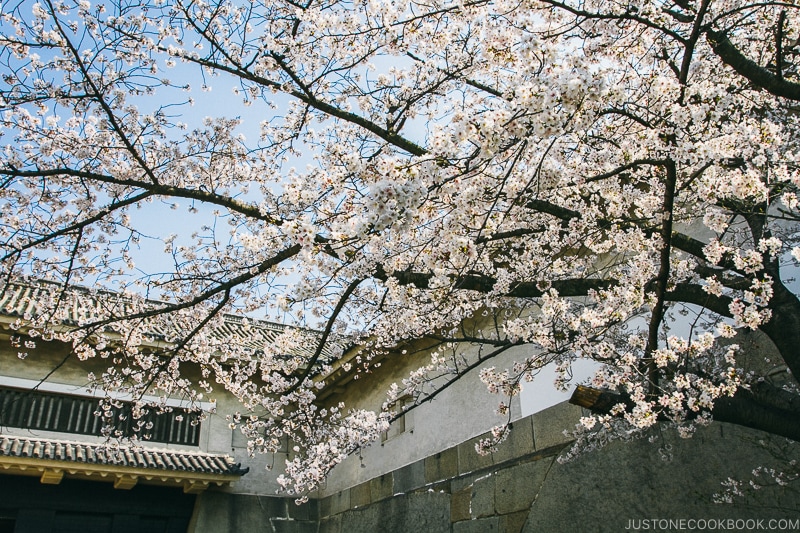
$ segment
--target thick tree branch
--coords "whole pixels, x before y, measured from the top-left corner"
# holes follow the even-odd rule
[[[554,280],[550,282],[550,288],[554,289],[562,296],[586,296],[590,291],[607,289],[617,285],[616,280],[607,280],[595,278]],[[421,289],[429,289],[429,282],[433,277],[433,273],[426,273],[406,271],[387,273],[379,265],[373,276],[377,279],[383,281],[393,278],[401,285],[409,285]],[[472,275],[453,276],[452,281],[454,289],[470,290],[482,293],[487,293],[493,290],[498,280],[490,276],[471,274]],[[513,285],[503,296],[523,298],[533,298],[540,297],[550,289],[542,289],[536,282],[519,282]]]
[[[705,33],[713,50],[722,61],[755,86],[777,96],[800,101],[800,84],[788,81],[782,77],[777,76],[765,68],[744,56],[731,42],[725,32],[709,30]]]
[[[773,295],[769,302],[769,307],[772,311],[772,316],[768,322],[760,326],[760,330],[767,334],[774,344],[794,376],[800,376],[800,301],[779,279],[773,281]]]
[[[123,317],[112,317],[83,324],[81,329],[97,329],[123,319],[128,320],[134,320],[152,317],[191,308],[208,301],[215,296],[221,293],[226,294],[231,290],[269,271],[275,266],[297,255],[302,249],[301,244],[295,244],[277,253],[270,258],[225,281],[217,283],[214,287],[199,293],[190,299],[172,304],[163,304],[140,312],[127,314]]]
[[[645,357],[648,367],[648,377],[651,387],[655,388],[657,384],[657,369],[652,357],[653,352],[658,348],[658,339],[665,308],[665,299],[671,271],[670,264],[672,249],[671,243],[673,222],[673,214],[677,176],[675,162],[669,161],[665,169],[666,176],[662,209],[663,220],[661,230],[661,243],[659,271],[655,279],[654,295],[655,299],[648,327],[648,336],[645,351]]]
[[[684,87],[688,80],[689,72],[695,47],[701,33],[702,23],[711,0],[702,0],[700,7],[694,19],[694,23],[690,37],[685,42],[685,49],[679,74],[679,81]]]
[[[730,310],[730,304],[734,301],[731,297],[723,295],[717,296],[707,293],[701,285],[686,283],[673,285],[667,293],[665,297],[667,301],[690,303],[707,309],[723,317],[732,317]]]
[[[776,54],[775,59],[776,76],[779,80],[783,80],[783,72],[782,68],[783,62],[783,49],[784,27],[786,15],[786,10],[781,10],[778,21],[776,26],[775,39]]]
[[[733,397],[717,398],[712,413],[715,419],[719,421],[727,422],[768,432],[776,435],[780,435],[796,441],[800,441],[800,414],[761,403],[751,391],[740,388]]]
[[[0,174],[15,177],[38,178],[69,176],[88,179],[93,181],[118,185],[122,185],[147,191],[147,196],[157,195],[167,197],[191,199],[227,208],[231,211],[245,216],[277,225],[281,225],[283,221],[272,217],[264,213],[257,205],[240,201],[230,196],[204,191],[200,189],[191,189],[129,179],[117,178],[113,176],[90,171],[67,168],[40,169],[25,171],[6,167],[0,169]]]
[[[741,387],[734,396],[718,398],[715,402],[712,411],[713,419],[779,435],[800,442],[800,411],[782,408],[788,404],[796,407],[797,397],[791,404],[782,396],[777,404],[768,403],[769,397]],[[631,405],[631,401],[623,395],[613,391],[596,389],[591,387],[578,386],[570,399],[570,403],[589,409],[597,414],[608,414],[613,406],[617,404]]]

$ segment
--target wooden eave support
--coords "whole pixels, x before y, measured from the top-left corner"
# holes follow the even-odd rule
[[[41,484],[51,484],[55,485],[59,484],[63,478],[65,472],[61,469],[45,469],[42,473],[40,479]]]
[[[117,489],[128,490],[132,488],[137,484],[138,480],[138,476],[126,475],[117,475],[114,481],[114,488]]]
[[[183,492],[187,494],[198,494],[206,490],[209,486],[209,481],[190,481],[186,480],[183,485]]]
[[[578,385],[570,398],[569,403],[586,408],[595,413],[600,413],[605,414],[609,413],[614,406],[619,403],[626,403],[622,396],[614,392],[586,386]]]

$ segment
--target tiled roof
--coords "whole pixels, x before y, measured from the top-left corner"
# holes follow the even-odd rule
[[[64,327],[73,327],[111,313],[120,317],[134,308],[134,298],[130,295],[104,290],[72,288],[62,295],[60,285],[44,281],[35,281],[27,283],[0,284],[0,316],[27,319],[38,315],[59,297],[57,321]],[[287,333],[299,336],[301,340],[295,353],[283,354],[308,358],[314,353],[320,332],[247,317],[225,314],[221,323],[212,331],[212,335],[225,343],[257,352],[274,343],[279,336]],[[181,332],[193,329],[187,324],[179,324],[176,317],[165,326],[154,326],[149,333],[155,340],[175,337]],[[343,345],[328,341],[320,360],[328,362],[341,356]],[[140,306],[155,308],[168,306],[165,302],[141,299],[136,303]]]
[[[47,439],[39,439],[14,436],[0,435],[0,456],[39,459],[98,465],[109,465],[139,469],[148,469],[199,474],[211,474],[237,476],[244,475],[249,470],[234,462],[229,456],[205,453],[164,450],[124,448],[112,449],[104,445]]]

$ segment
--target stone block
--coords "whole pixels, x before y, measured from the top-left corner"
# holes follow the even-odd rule
[[[493,473],[475,480],[471,490],[471,516],[473,519],[496,515],[495,497],[496,485],[496,475]]]
[[[450,494],[425,492],[411,494],[408,498],[408,524],[408,528],[398,528],[402,533],[412,532],[423,533],[450,533]]]
[[[499,444],[497,451],[491,454],[495,464],[497,464],[524,456],[533,452],[535,448],[533,434],[532,417],[527,417],[513,423],[508,437],[505,441]]]
[[[260,531],[266,523],[273,519],[287,519],[287,505],[294,505],[293,501],[282,498],[250,495],[239,495],[214,491],[206,491],[198,496],[199,501],[197,503],[199,511],[194,518],[194,525],[189,529],[198,533],[224,531]],[[316,516],[310,518],[315,521]]]
[[[655,428],[651,433],[653,441],[646,438],[624,442],[618,441],[564,464],[554,463],[548,474],[544,488],[536,499],[523,530],[527,533],[546,531],[584,531],[596,524],[602,524],[607,531],[622,531],[633,528],[630,521],[652,517],[671,519],[714,517],[755,519],[765,517],[771,519],[800,516],[800,498],[797,491],[778,486],[770,487],[765,486],[732,505],[713,504],[712,494],[721,490],[720,483],[729,476],[735,479],[749,479],[754,464],[761,464],[770,454],[760,441],[772,438],[765,433],[716,422],[711,426],[699,429],[693,438],[682,440],[674,430]]]
[[[363,507],[371,503],[371,483],[368,481],[350,488],[350,504],[351,508]]]
[[[355,509],[342,514],[341,531],[348,533],[406,533],[410,532],[427,533],[450,533],[450,495],[425,491],[404,495],[399,495],[392,498],[375,503],[363,508]]]
[[[230,494],[209,490],[198,495],[195,505],[195,512],[189,529],[190,533],[202,533],[214,531],[226,531],[230,526],[230,517],[233,504],[233,498]],[[18,527],[26,522],[18,515],[17,519]],[[36,531],[32,527],[29,531]],[[24,510],[20,510],[21,515]]]
[[[532,420],[535,449],[540,450],[569,442],[570,438],[564,435],[564,430],[573,430],[582,415],[582,409],[579,407],[566,402],[562,402],[533,415]]]
[[[450,509],[451,513],[450,522],[457,522],[471,519],[470,511],[472,494],[472,487],[467,487],[456,492],[454,491],[451,496],[451,505]]]
[[[235,497],[234,502],[244,502],[249,501],[248,507],[256,507],[265,515],[271,517],[288,517],[289,507],[297,507],[293,499],[289,498],[272,497],[268,496],[242,496]],[[238,508],[234,510],[238,513]]]
[[[371,500],[374,502],[382,500],[393,496],[394,492],[394,478],[391,472],[370,480],[371,488]]]
[[[425,486],[425,467],[424,460],[420,460],[401,468],[393,473],[393,494],[406,493],[418,489]]]
[[[330,496],[317,500],[317,505],[319,517],[322,518],[332,516],[332,504],[333,496]]]
[[[542,460],[525,463],[499,471],[495,476],[495,505],[497,513],[502,515],[530,509],[531,505],[543,484],[554,458],[547,458]]]
[[[342,518],[341,515],[336,515],[334,516],[326,517],[320,520],[319,525],[318,533],[342,533],[341,528],[341,522]]]
[[[350,499],[350,489],[346,489],[331,496],[331,505],[330,514],[333,515],[349,510],[351,508]]]
[[[493,461],[492,454],[480,455],[476,450],[476,445],[481,439],[486,437],[486,434],[469,440],[457,446],[459,473],[464,474],[481,470],[493,466]]]
[[[295,520],[317,520],[319,513],[319,504],[318,500],[310,499],[306,502],[299,505],[292,500],[285,500],[289,518]]]
[[[425,469],[425,479],[426,483],[430,483],[455,477],[459,473],[458,464],[458,452],[457,447],[453,447],[428,457],[424,459]]]
[[[521,533],[529,514],[528,510],[518,512],[500,516],[500,533]]]
[[[472,474],[464,476],[461,476],[450,481],[451,494],[462,490],[468,487],[472,487],[475,480],[486,474],[482,473],[480,474]]]
[[[270,522],[272,529],[275,533],[317,533],[318,529],[316,521],[277,520],[271,520]]]
[[[453,533],[475,533],[498,532],[500,531],[500,521],[499,517],[495,516],[493,517],[464,521],[453,524],[452,529]]]

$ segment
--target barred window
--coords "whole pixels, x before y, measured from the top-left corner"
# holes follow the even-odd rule
[[[126,437],[133,436],[138,421],[132,417],[132,402],[115,401],[113,406],[105,410],[110,415],[108,419],[98,415],[104,411],[103,399],[5,387],[0,387],[0,427],[14,427],[35,430],[45,430],[58,432],[101,436],[105,426],[111,424],[120,435]],[[173,407],[171,412],[160,412],[151,411],[141,418],[142,428],[138,433],[139,438],[155,442],[198,446],[200,425],[197,414],[186,409]]]

